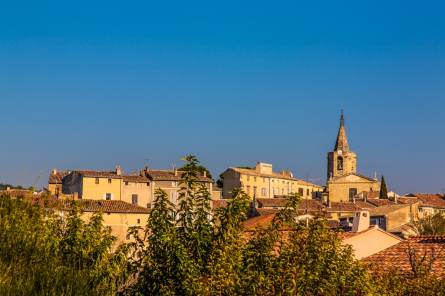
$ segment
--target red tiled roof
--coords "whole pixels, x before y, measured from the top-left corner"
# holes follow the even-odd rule
[[[227,207],[228,201],[229,200],[220,199],[218,200],[212,200],[211,203],[212,209],[215,209],[225,207],[223,208]]]
[[[368,209],[375,208],[376,206],[363,200],[357,200],[356,199],[355,204],[362,209]]]
[[[137,175],[125,175],[123,176],[123,180],[124,182],[141,183],[148,183],[149,181],[150,180],[146,177]]]
[[[392,201],[388,199],[369,198],[368,198],[367,201],[369,203],[375,206],[379,207],[380,206],[384,206],[392,205],[396,204]]]
[[[123,177],[121,175],[117,175],[116,171],[102,171],[84,170],[78,170],[74,172],[76,172],[84,176],[84,177],[97,178],[115,178],[119,179]]]
[[[418,202],[419,200],[415,197],[397,197],[397,203],[400,204],[414,204]]]
[[[251,218],[242,223],[245,231],[249,231],[254,230],[260,228],[267,228],[273,220],[275,216],[274,212],[271,214],[262,215],[255,217]]]
[[[331,202],[331,203],[330,207],[328,207],[325,209],[329,212],[356,212],[361,210],[361,208],[357,205],[355,203],[349,202]]]
[[[406,195],[408,196],[417,198],[422,206],[432,207],[437,208],[445,208],[445,200],[442,195],[438,194],[427,194],[418,193],[414,194]]]
[[[123,201],[117,200],[91,200],[85,199],[73,201],[69,200],[62,200],[53,198],[49,199],[35,198],[31,203],[47,208],[56,208],[67,211],[71,209],[73,205],[73,202],[77,203],[83,212],[92,212],[115,213],[134,213],[149,214],[150,210],[146,208],[128,203]]]
[[[185,173],[179,170],[176,175],[174,171],[168,170],[145,170],[147,177],[155,181],[181,181],[182,179],[182,175]],[[202,182],[206,182],[213,183],[213,180],[207,177],[201,176],[203,175],[198,175],[197,177],[198,181]]]
[[[405,204],[393,204],[395,205],[382,206],[369,209],[369,212],[371,216],[383,216],[387,214],[401,209],[407,207],[409,207],[409,205]]]
[[[97,212],[99,211],[107,213],[143,213],[147,214],[151,211],[147,208],[146,208],[128,203],[123,201],[117,200],[80,200],[79,203],[83,211],[88,212]]]
[[[48,179],[48,184],[62,184],[62,181],[63,177],[64,177],[70,173],[69,171],[58,171],[54,173],[52,172],[51,172]]]
[[[433,275],[442,277],[445,276],[445,236],[417,236],[409,239],[362,260],[366,263],[371,264],[376,271],[390,271],[394,269],[406,274],[409,274],[412,270],[408,253],[410,248],[416,252],[417,259],[420,260],[425,254],[427,258],[431,258],[434,249],[435,259],[432,263],[432,267],[431,271]]]

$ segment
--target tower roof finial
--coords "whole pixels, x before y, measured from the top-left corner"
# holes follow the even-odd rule
[[[335,147],[335,150],[349,151],[349,147],[347,138],[346,133],[344,122],[344,111],[342,108],[341,112],[340,123],[340,127],[339,129]]]

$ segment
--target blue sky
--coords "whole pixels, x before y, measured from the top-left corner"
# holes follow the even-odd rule
[[[445,144],[444,133],[445,101],[445,5],[439,1],[240,1],[71,1],[0,1],[0,95],[1,111],[0,182],[43,185],[51,168],[78,168],[109,169],[119,162],[128,172],[142,167],[147,163],[154,168],[169,168],[174,164],[179,165],[181,156],[192,152],[216,175],[231,165],[252,165],[259,160],[273,163],[276,169],[291,168],[297,176],[323,183],[326,173],[326,153],[334,147],[340,110],[344,109],[351,148],[358,154],[358,170],[365,175],[384,174],[391,188],[403,193],[415,191],[440,192],[445,188]]]

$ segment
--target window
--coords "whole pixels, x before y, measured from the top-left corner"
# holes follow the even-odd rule
[[[138,205],[138,195],[136,194],[132,194],[132,204],[134,205]]]
[[[145,184],[148,186],[150,186],[150,183],[148,182]]]
[[[137,219],[137,224],[140,224],[140,219]]]
[[[342,171],[343,169],[343,158],[342,156],[338,156],[337,161],[337,170],[338,170]]]
[[[110,177],[108,180],[109,185],[110,184],[112,183],[112,179]]]
[[[111,200],[112,198],[112,194],[110,193],[106,193],[106,200]]]
[[[126,180],[125,185],[128,186],[129,182],[127,181]]]
[[[253,197],[256,197],[257,192],[257,188],[255,185],[253,188]]]
[[[302,188],[298,188],[298,194],[301,196],[305,195],[304,194],[304,189]]]
[[[256,175],[254,178],[255,183],[257,180]]]
[[[263,182],[265,183],[266,182],[266,178],[263,177]]]
[[[306,195],[309,196],[310,194],[310,190],[308,188],[307,191]]]
[[[247,181],[250,181],[250,177],[251,176],[247,175]]]
[[[246,186],[246,190],[248,195],[250,195],[250,186],[248,186],[250,185]]]
[[[263,197],[267,196],[267,189],[266,188],[262,188],[261,190],[261,194]]]
[[[95,184],[99,184],[99,178],[95,178]]]
[[[126,240],[130,240],[131,239],[131,235],[129,234],[126,235]]]
[[[349,188],[349,200],[352,201],[353,201],[354,198],[357,194],[357,188]]]

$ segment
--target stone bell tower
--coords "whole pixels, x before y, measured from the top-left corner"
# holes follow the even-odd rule
[[[341,111],[340,125],[335,146],[333,151],[328,153],[328,166],[327,177],[329,181],[333,178],[351,173],[356,174],[357,169],[356,162],[356,154],[350,150],[346,134],[343,111]]]

